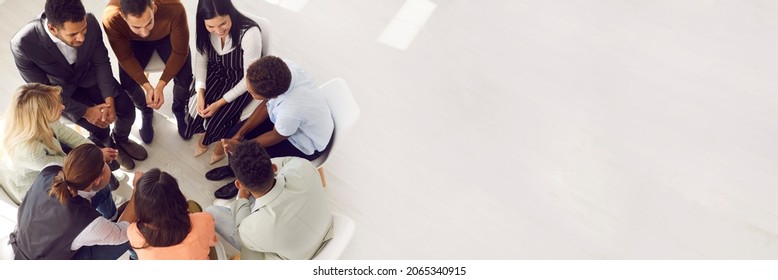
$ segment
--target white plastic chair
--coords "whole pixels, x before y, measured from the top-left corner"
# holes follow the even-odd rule
[[[355,232],[355,223],[351,218],[339,213],[332,213],[333,217],[333,230],[334,236],[324,247],[317,255],[312,258],[314,260],[338,260],[350,242]]]
[[[261,31],[262,44],[262,48],[261,57],[265,56],[270,55],[271,45],[271,41],[272,27],[271,23],[268,19],[254,15],[246,13],[243,14],[257,23]],[[262,103],[256,100],[252,100],[243,110],[241,114],[240,120],[243,121],[249,118],[253,111]]]
[[[14,257],[13,251],[11,246],[7,244],[9,239],[9,235],[13,230],[16,224],[18,207],[7,194],[4,189],[0,185],[0,260],[12,260]]]
[[[261,31],[262,45],[262,49],[261,58],[270,54],[271,46],[271,40],[272,28],[271,23],[268,19],[251,14],[245,13],[243,14],[257,23]]]
[[[326,180],[324,176],[323,167],[332,152],[340,143],[349,132],[358,119],[361,113],[358,105],[355,100],[349,87],[343,79],[338,77],[331,80],[320,86],[320,91],[329,107],[334,121],[334,131],[330,145],[320,156],[311,162],[319,171],[323,185],[326,186]]]
[[[8,244],[10,231],[6,232],[4,229],[2,232],[3,235],[0,238],[0,260],[12,260],[14,259],[14,255],[12,246]]]
[[[0,218],[4,218],[15,223],[16,222],[18,205],[12,199],[6,192],[1,185],[0,187]]]

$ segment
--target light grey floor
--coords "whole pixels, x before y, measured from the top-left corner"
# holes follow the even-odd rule
[[[314,74],[320,84],[336,76],[347,79],[362,110],[362,118],[329,163],[327,193],[334,211],[345,213],[356,221],[357,231],[343,258],[357,259],[778,259],[778,53],[778,3],[771,1],[649,1],[510,1],[410,0],[256,1],[240,0],[237,6],[273,21],[273,53],[294,60]],[[163,116],[169,114],[169,102],[157,119],[157,138],[148,148],[152,157],[136,168],[142,170],[158,166],[178,177],[188,196],[205,204],[212,203],[211,193],[221,184],[208,182],[201,175],[209,168],[206,157],[192,158],[193,141],[181,142]],[[42,9],[42,0],[0,2],[0,42],[5,42],[24,23]],[[21,83],[6,43],[2,47],[0,75],[0,105],[6,106],[9,93]],[[101,15],[103,2],[86,0],[88,10]],[[193,20],[195,1],[185,1]]]

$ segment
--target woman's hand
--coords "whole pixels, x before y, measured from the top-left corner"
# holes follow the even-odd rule
[[[204,89],[199,89],[196,95],[196,110],[199,115],[202,115],[202,113],[205,109],[205,102]]]
[[[204,118],[207,118],[213,116],[219,109],[221,107],[226,104],[226,101],[222,98],[211,104],[206,107],[203,111],[199,112],[200,116]]]

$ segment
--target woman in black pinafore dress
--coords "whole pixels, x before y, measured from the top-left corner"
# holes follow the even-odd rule
[[[199,156],[207,151],[209,145],[222,139],[231,127],[240,121],[241,112],[253,100],[247,91],[244,78],[245,68],[261,57],[262,40],[257,23],[238,12],[229,0],[199,0],[196,16],[196,42],[198,53],[195,59],[195,73],[196,83],[192,93],[194,102],[190,102],[187,118],[187,126],[184,136],[187,140],[197,133],[203,133],[199,139],[195,151],[195,156]],[[216,146],[210,161],[211,165],[225,157],[220,144]]]

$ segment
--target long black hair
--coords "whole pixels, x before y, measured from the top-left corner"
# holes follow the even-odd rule
[[[196,15],[196,42],[197,50],[201,53],[205,53],[205,51],[212,48],[209,37],[209,33],[206,28],[204,21],[219,16],[230,16],[232,23],[229,33],[232,38],[232,47],[235,47],[241,39],[240,35],[242,31],[255,26],[259,28],[257,23],[239,12],[233,5],[231,0],[199,0]]]
[[[191,231],[191,222],[189,218],[188,205],[187,201],[180,190],[176,179],[167,173],[155,168],[143,174],[137,183],[134,198],[138,229],[147,243],[136,250],[150,246],[157,247],[167,247],[181,243]]]

